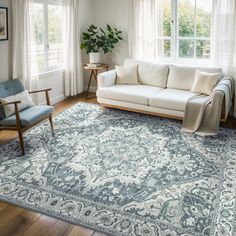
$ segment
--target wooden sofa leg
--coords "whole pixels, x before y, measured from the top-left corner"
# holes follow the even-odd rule
[[[106,107],[102,105],[102,111],[105,112],[106,111]]]
[[[51,126],[53,137],[54,135],[54,128],[53,121],[52,114],[50,114],[49,119],[49,121]]]

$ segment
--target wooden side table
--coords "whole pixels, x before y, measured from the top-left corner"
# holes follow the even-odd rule
[[[92,78],[94,78],[97,84],[97,77],[98,73],[100,70],[104,70],[108,71],[109,65],[107,64],[102,63],[100,66],[96,67],[89,67],[85,64],[83,67],[84,70],[90,71],[90,76],[88,85],[86,93],[86,99],[88,99],[88,95],[91,82]]]

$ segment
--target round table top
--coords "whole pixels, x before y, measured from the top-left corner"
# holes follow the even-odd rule
[[[97,70],[106,69],[110,66],[107,64],[103,63],[99,63],[99,65],[95,67],[91,66],[89,66],[89,62],[88,64],[83,65],[83,68],[86,70]]]

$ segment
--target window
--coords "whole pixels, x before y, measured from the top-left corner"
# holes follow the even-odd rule
[[[177,13],[178,21],[177,19],[178,36],[177,34],[178,57],[181,58],[185,58],[204,59],[209,60],[211,52],[210,50],[211,46],[211,42],[210,38],[211,34],[211,20],[212,4],[211,0],[210,1],[202,0],[178,0]]]
[[[173,61],[188,60],[203,61],[211,59],[211,34],[212,0],[139,0],[139,5],[135,5],[133,12],[135,25],[134,29],[137,43],[133,42],[136,47],[136,57],[146,59],[151,59],[160,58]]]
[[[63,57],[62,34],[62,6],[60,0],[35,0],[33,4],[33,23],[35,36],[37,56],[37,62],[40,73],[45,72],[57,69],[63,67]]]

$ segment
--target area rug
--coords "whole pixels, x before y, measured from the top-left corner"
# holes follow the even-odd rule
[[[236,130],[222,129],[217,136],[205,138],[181,132],[181,123],[177,121],[122,111],[108,109],[104,112],[98,105],[80,103],[75,106],[61,113],[55,118],[56,130],[55,136],[52,137],[48,123],[44,123],[25,134],[26,156],[21,156],[17,140],[0,147],[0,200],[14,204],[64,220],[103,232],[109,235],[146,236],[188,236],[199,235],[236,236],[235,226],[236,164]]]

